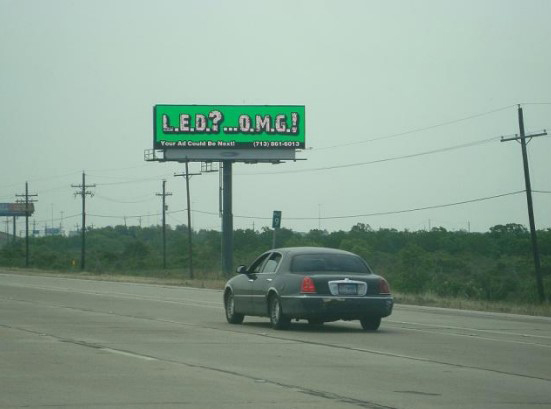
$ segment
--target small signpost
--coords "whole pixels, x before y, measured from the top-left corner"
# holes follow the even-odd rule
[[[272,248],[276,248],[276,232],[281,226],[281,221],[282,213],[283,212],[275,210],[277,211],[273,211],[272,225],[273,231],[273,237]]]

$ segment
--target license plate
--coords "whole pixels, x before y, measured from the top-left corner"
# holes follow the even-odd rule
[[[357,295],[358,291],[357,290],[357,285],[355,284],[339,284],[338,287],[338,291],[339,295]]]

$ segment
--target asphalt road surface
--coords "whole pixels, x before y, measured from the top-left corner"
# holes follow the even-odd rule
[[[335,322],[315,328],[299,321],[286,331],[271,330],[267,319],[246,317],[243,325],[230,325],[225,322],[221,291],[200,289],[7,274],[0,274],[0,408],[206,408],[210,409],[245,408],[317,408],[397,408],[426,409],[435,408],[534,409],[551,408],[551,319],[398,305],[392,316],[384,319],[379,332],[364,332],[358,322]]]

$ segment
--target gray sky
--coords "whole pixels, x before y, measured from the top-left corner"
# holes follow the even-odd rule
[[[521,150],[518,142],[499,143],[499,137],[518,133],[516,104],[523,104],[527,133],[551,128],[551,1],[350,1],[80,0],[0,0],[0,119],[1,157],[0,202],[13,202],[28,180],[31,193],[39,194],[35,219],[39,225],[59,225],[62,212],[64,229],[71,230],[80,222],[80,199],[73,196],[72,184],[80,184],[82,171],[87,173],[87,183],[96,184],[95,196],[87,201],[88,222],[96,226],[126,224],[143,225],[159,224],[161,181],[165,177],[170,193],[168,222],[172,225],[186,223],[185,180],[172,175],[183,170],[183,164],[144,162],[144,150],[152,148],[152,107],[156,104],[189,104],[306,105],[306,150],[297,155],[307,160],[276,165],[234,165],[234,228],[259,228],[270,225],[272,210],[283,211],[283,226],[304,232],[314,228],[343,231],[360,222],[374,227],[417,230],[440,226],[450,230],[485,231],[495,224],[518,223],[528,226],[525,194],[517,194],[455,206],[377,216],[371,215],[470,201],[524,190]],[[534,138],[528,146],[537,228],[551,228],[551,137]],[[192,209],[194,228],[218,229],[218,173],[192,177]],[[191,164],[191,171],[199,171],[199,164]]]

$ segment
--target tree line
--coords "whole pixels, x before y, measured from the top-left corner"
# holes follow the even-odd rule
[[[302,233],[283,228],[277,230],[277,246],[323,246],[351,251],[363,257],[377,273],[385,276],[395,290],[406,293],[431,293],[442,296],[462,297],[471,299],[534,302],[537,298],[530,234],[524,226],[517,224],[496,225],[483,233],[472,233],[464,231],[449,231],[440,227],[425,231],[400,231],[393,229],[371,229],[369,225],[358,223],[348,231],[329,232],[317,229]],[[98,274],[110,273],[140,275],[187,276],[189,258],[187,225],[166,228],[166,253],[167,269],[163,270],[162,227],[118,226],[93,229],[87,232],[86,271]],[[64,271],[79,270],[81,237],[50,236],[30,239],[30,266],[34,268]],[[213,230],[192,231],[194,271],[221,275],[221,233]],[[272,247],[273,230],[266,228],[260,231],[239,229],[234,232],[234,264],[249,264],[256,256]],[[551,229],[538,230],[538,236],[545,288],[549,294],[551,286]],[[0,265],[6,267],[23,267],[25,263],[25,240],[18,240],[0,249]]]

